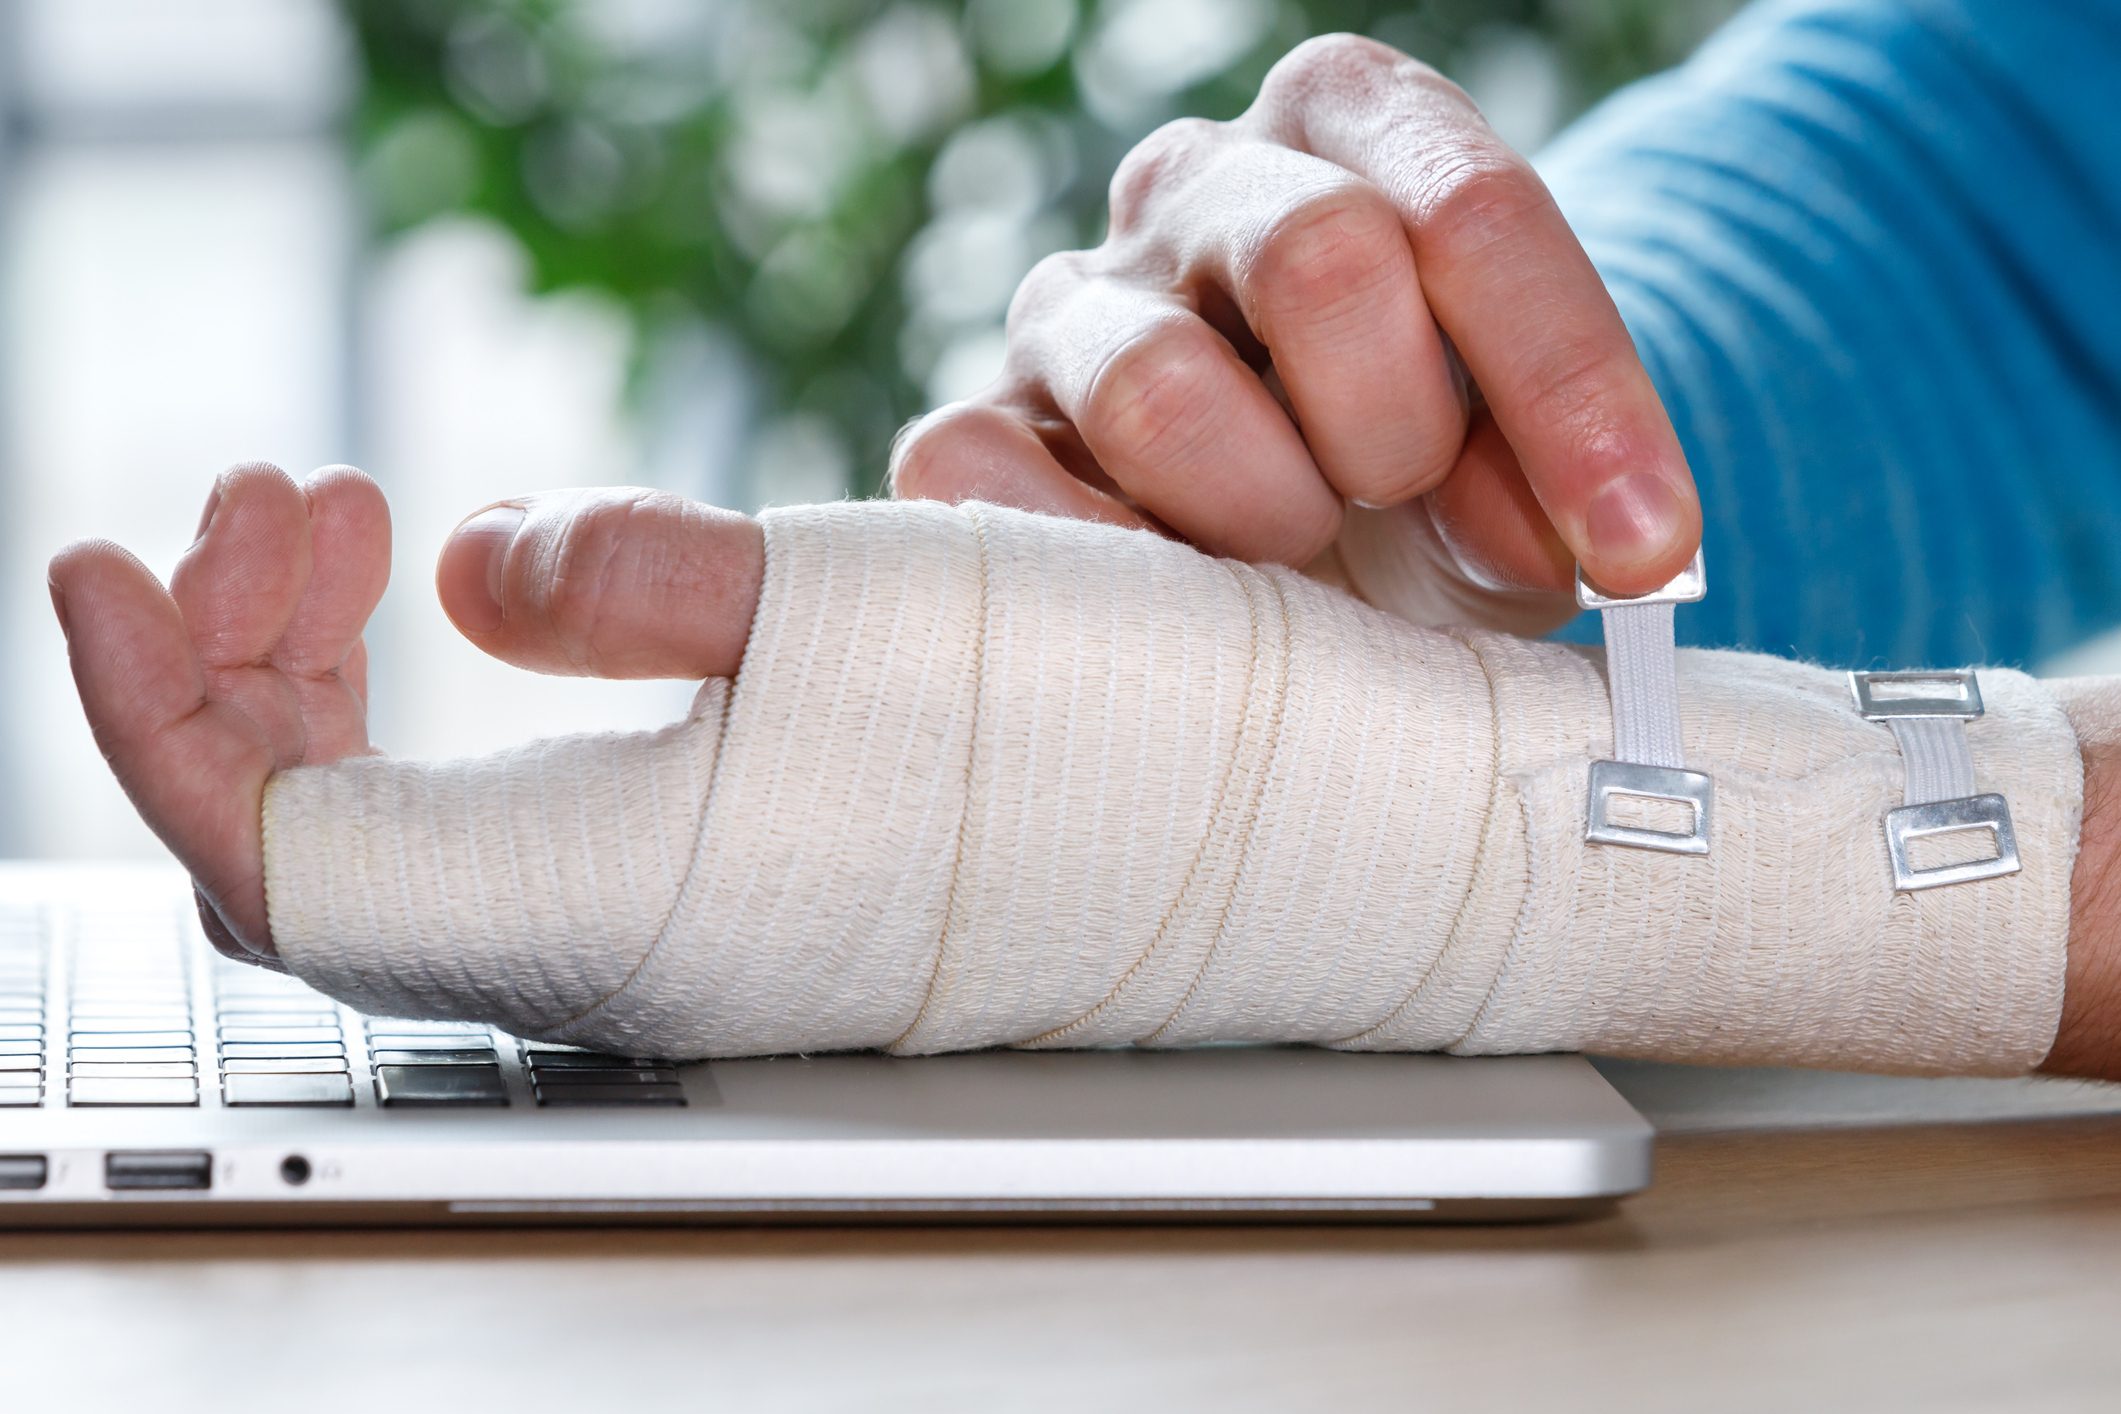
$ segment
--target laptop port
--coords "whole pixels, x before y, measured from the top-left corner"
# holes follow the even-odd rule
[[[0,1190],[26,1191],[43,1189],[47,1180],[48,1162],[45,1156],[28,1154],[0,1154]]]
[[[113,1191],[156,1190],[205,1190],[211,1188],[212,1156],[208,1151],[131,1151],[108,1153],[105,1164],[105,1186]]]

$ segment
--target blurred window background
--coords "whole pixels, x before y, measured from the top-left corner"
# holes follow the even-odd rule
[[[488,501],[521,491],[584,484],[649,484],[740,507],[874,492],[892,433],[911,415],[979,388],[999,368],[1002,314],[1017,281],[1040,256],[1099,238],[1108,173],[1133,141],[1178,114],[1234,115],[1275,58],[1310,33],[1362,30],[1437,64],[1469,89],[1507,139],[1528,150],[1614,85],[1678,59],[1736,5],[1730,0],[341,0],[0,0],[0,535],[0,856],[134,856],[154,847],[104,770],[78,712],[42,579],[45,559],[70,537],[117,538],[164,575],[190,540],[213,473],[240,460],[269,459],[296,473],[347,460],[377,475],[397,517],[396,578],[369,637],[376,741],[396,753],[475,752],[542,733],[667,721],[690,695],[682,685],[534,680],[486,661],[447,626],[428,587],[435,551],[456,520]]]

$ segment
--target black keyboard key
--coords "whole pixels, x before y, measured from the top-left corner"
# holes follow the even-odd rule
[[[541,1085],[551,1084],[562,1085],[592,1084],[610,1086],[633,1086],[678,1083],[678,1074],[672,1067],[635,1069],[574,1069],[555,1071],[540,1069],[533,1072],[534,1081]]]
[[[42,1189],[47,1181],[48,1159],[42,1154],[0,1154],[0,1190],[26,1191]]]
[[[383,1065],[376,1067],[376,1086],[379,1102],[385,1107],[472,1106],[501,1106],[510,1103],[499,1066],[455,1065]]]
[[[639,1086],[563,1083],[539,1084],[536,1088],[537,1104],[550,1107],[621,1106],[682,1106],[686,1103],[682,1087],[674,1082]]]
[[[666,1060],[625,1057],[588,1052],[547,1052],[531,1051],[527,1057],[529,1064],[536,1070],[585,1069],[601,1069],[640,1070],[667,1067],[672,1063]]]
[[[351,1077],[341,1074],[228,1074],[223,1081],[225,1103],[232,1107],[271,1106],[347,1106],[354,1104]]]
[[[476,1049],[416,1050],[396,1049],[376,1050],[371,1053],[372,1062],[377,1065],[393,1065],[498,1064],[498,1056],[492,1048]]]

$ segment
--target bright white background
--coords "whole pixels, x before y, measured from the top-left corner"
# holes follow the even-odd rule
[[[616,312],[587,299],[524,297],[513,247],[494,231],[467,224],[433,227],[381,252],[367,253],[334,120],[346,98],[350,52],[326,5],[309,0],[0,0],[0,101],[11,116],[0,164],[0,734],[0,856],[144,856],[156,848],[105,771],[79,715],[43,578],[50,552],[79,535],[114,537],[165,575],[189,540],[214,473],[240,460],[268,459],[295,473],[350,460],[379,477],[397,514],[396,574],[370,638],[377,740],[396,753],[470,753],[550,731],[660,723],[682,709],[684,686],[537,679],[490,662],[458,638],[432,600],[430,567],[448,529],[484,502],[525,490],[584,484],[653,482],[717,500],[742,500],[724,472],[739,433],[742,400],[715,385],[729,375],[709,358],[671,436],[644,438],[620,408],[625,332]]]

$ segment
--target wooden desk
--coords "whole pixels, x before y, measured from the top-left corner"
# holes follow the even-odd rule
[[[999,1228],[24,1235],[0,1237],[0,1403],[7,1409],[396,1411],[1006,1409],[1620,1408],[1685,1412],[1896,1407],[2035,1410],[2121,1407],[2121,1119],[2097,1117],[1905,1128],[1683,1135],[1663,1142],[1658,1186],[1605,1220],[1534,1228]]]

